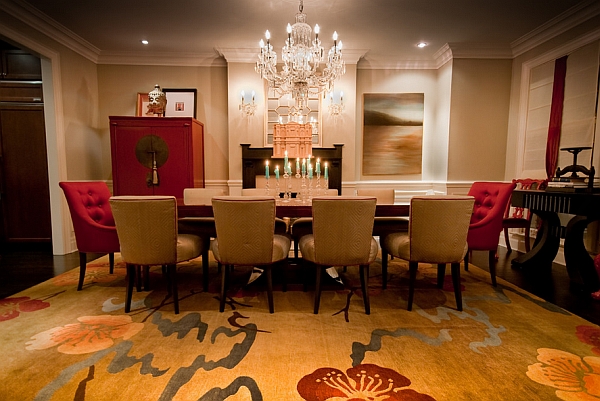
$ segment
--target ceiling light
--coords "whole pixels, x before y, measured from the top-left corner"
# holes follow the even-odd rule
[[[147,45],[150,43],[146,40],[141,40],[141,43],[145,45]]]
[[[416,45],[419,48],[423,48],[429,45],[427,44],[429,43],[423,42],[421,42]]]
[[[288,35],[281,53],[283,64],[281,71],[277,71],[277,55],[270,43],[270,33],[266,30],[266,46],[262,39],[260,45],[260,51],[255,69],[274,91],[280,96],[290,93],[296,102],[296,106],[300,109],[304,108],[310,94],[318,94],[332,91],[334,81],[345,73],[345,64],[342,58],[342,40],[338,41],[337,31],[333,35],[333,45],[326,55],[319,39],[319,26],[315,25],[314,32],[316,36],[312,40],[312,29],[306,22],[306,16],[303,12],[303,1],[300,0],[299,11],[295,17],[295,24],[286,26]],[[319,70],[320,62],[325,62],[325,67]]]

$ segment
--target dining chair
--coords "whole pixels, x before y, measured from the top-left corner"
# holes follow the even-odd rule
[[[531,248],[530,241],[530,234],[532,215],[531,210],[521,207],[512,207],[509,199],[503,219],[503,230],[508,254],[512,251],[510,240],[509,229],[523,229],[525,250],[529,252]],[[545,189],[548,179],[534,179],[526,178],[524,179],[513,179],[512,182],[516,184],[515,190],[541,190]]]
[[[259,266],[265,269],[267,281],[267,294],[270,313],[274,313],[272,277],[272,267],[277,265],[283,267],[283,290],[286,291],[285,275],[287,267],[287,260],[290,248],[290,238],[286,235],[275,234],[275,219],[276,207],[275,198],[268,196],[224,196],[213,197],[212,202],[216,231],[216,237],[211,244],[211,250],[221,269],[222,277],[220,299],[220,312],[224,311],[230,268],[234,266]]]
[[[451,271],[456,301],[457,309],[462,312],[462,297],[460,287],[460,264],[468,250],[467,241],[467,235],[475,198],[470,196],[432,195],[413,197],[411,201],[408,231],[388,234],[381,245],[382,253],[382,265],[387,273],[387,254],[409,261],[409,284],[408,311],[412,310],[416,277],[419,263],[438,264],[437,281],[438,288],[442,288],[444,280],[446,264],[451,264]]]
[[[110,198],[110,204],[113,210],[115,221],[121,244],[121,256],[127,267],[127,282],[125,312],[130,313],[134,282],[141,271],[141,267],[145,267],[147,273],[149,266],[160,265],[167,277],[167,287],[173,298],[175,315],[179,313],[179,304],[177,278],[177,264],[186,261],[197,258],[202,252],[202,239],[195,235],[178,233],[177,202],[175,196],[116,196]]]
[[[260,188],[243,188],[241,194],[242,196],[271,196],[275,199],[279,199],[274,193],[274,189],[271,190],[268,195],[264,189]],[[288,233],[290,226],[290,218],[283,218],[275,217],[275,233],[282,235]]]
[[[292,237],[293,242],[293,246],[294,258],[298,260],[298,250],[299,252],[298,244],[301,237],[308,234],[312,234],[312,217],[299,217],[291,220],[290,225],[290,233]],[[323,196],[338,196],[338,189],[327,189],[323,190]]]
[[[114,270],[114,253],[120,252],[120,246],[114,219],[109,202],[111,194],[107,184],[102,181],[63,181],[58,184],[63,191],[68,205],[73,225],[76,243],[78,249],[80,262],[80,271],[77,291],[82,290],[85,277],[87,258],[87,253],[105,253],[109,255],[109,271],[111,275]]]
[[[503,219],[504,213],[510,201],[512,193],[516,185],[514,182],[474,182],[467,194],[475,198],[467,240],[469,250],[465,257],[464,262],[465,270],[468,270],[469,257],[471,252],[482,250],[488,252],[489,269],[491,278],[492,285],[496,287],[496,275],[495,271],[496,257],[500,234],[503,228]]]
[[[359,266],[359,270],[365,313],[370,315],[370,306],[368,288],[369,265],[376,259],[379,247],[372,235],[376,204],[376,197],[357,197],[335,196],[333,197],[316,197],[312,199],[312,233],[301,237],[299,243],[299,248],[302,255],[303,262],[316,267],[316,283],[314,305],[314,313],[318,315],[321,292],[321,279],[324,268],[339,266]]]
[[[178,227],[179,233],[196,235],[200,237],[202,241],[202,258],[203,280],[203,291],[207,293],[209,282],[209,256],[210,242],[216,235],[214,217],[185,217],[179,219],[179,225]],[[186,205],[211,205],[212,197],[226,195],[226,190],[217,188],[185,188],[183,191],[183,203]]]
[[[386,236],[390,233],[404,231],[408,230],[408,217],[402,216],[376,216],[374,222],[373,235],[379,238],[379,243],[383,242]],[[357,196],[373,196],[377,198],[377,204],[395,204],[395,190],[388,188],[363,188],[357,190]],[[387,272],[382,270],[382,288],[387,289]]]

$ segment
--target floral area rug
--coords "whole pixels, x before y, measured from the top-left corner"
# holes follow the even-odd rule
[[[413,312],[407,312],[407,263],[397,259],[390,260],[388,289],[381,290],[380,259],[371,266],[370,288],[371,314],[365,316],[356,267],[338,268],[345,285],[328,280],[323,291],[319,315],[312,314],[314,290],[302,291],[302,277],[314,283],[314,276],[298,267],[289,267],[287,292],[281,292],[281,271],[274,271],[275,314],[268,313],[264,276],[248,285],[251,269],[235,268],[224,313],[218,313],[220,278],[215,261],[211,260],[210,289],[203,293],[200,259],[179,265],[180,315],[175,315],[160,267],[151,271],[151,291],[135,292],[131,314],[124,313],[125,269],[117,254],[115,274],[109,275],[107,257],[88,264],[86,283],[82,291],[76,291],[78,268],[13,296],[0,301],[0,400],[328,400],[598,400],[600,396],[600,328],[499,279],[498,288],[491,287],[489,274],[476,267],[461,272],[464,312],[457,312],[448,268],[447,284],[441,289],[436,288],[436,268],[420,264]]]

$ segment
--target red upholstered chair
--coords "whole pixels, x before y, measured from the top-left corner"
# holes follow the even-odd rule
[[[491,277],[492,285],[496,287],[496,276],[495,272],[496,254],[499,241],[499,236],[503,228],[503,220],[504,214],[516,184],[512,182],[508,183],[500,182],[474,182],[467,195],[473,196],[475,200],[473,212],[471,219],[467,240],[469,251],[465,257],[465,270],[468,270],[468,266],[469,254],[473,251],[481,250],[488,251],[489,268]]]
[[[80,275],[77,290],[81,290],[85,278],[86,262],[86,253],[109,253],[110,272],[112,275],[114,268],[114,253],[120,251],[120,246],[115,224],[109,201],[111,194],[106,182],[97,181],[77,182],[71,181],[58,183],[65,195],[68,204],[73,225],[80,258]]]
[[[510,201],[507,206],[503,220],[503,227],[506,246],[509,254],[512,250],[509,237],[509,229],[514,228],[524,229],[525,251],[530,252],[530,231],[532,215],[529,209],[525,209],[521,207],[511,207]],[[511,181],[517,185],[515,189],[522,190],[544,190],[547,184],[547,179],[534,179],[526,178],[524,179],[514,179]]]

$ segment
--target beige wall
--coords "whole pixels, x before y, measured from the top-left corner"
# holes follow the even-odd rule
[[[452,85],[448,163],[448,180],[504,180],[506,152],[506,142],[509,108],[511,71],[511,60],[454,59],[452,69]]]
[[[357,174],[356,179],[365,181],[370,180],[429,181],[446,179],[448,131],[447,132],[448,122],[450,81],[448,73],[450,68],[446,65],[439,70],[358,70],[357,78],[356,137],[357,159]],[[363,97],[364,93],[424,93],[423,158],[423,170],[421,175],[375,176],[366,176],[362,174],[362,165]]]
[[[144,66],[98,65],[98,79],[99,108],[98,117],[98,134],[101,139],[102,165],[102,179],[111,179],[110,137],[109,132],[109,116],[135,116],[137,92],[147,93],[153,89],[155,84],[159,84],[162,88],[197,88],[197,119],[204,123],[205,135],[205,178],[208,184],[223,183],[228,179],[228,164],[227,71],[226,67],[178,67]]]

